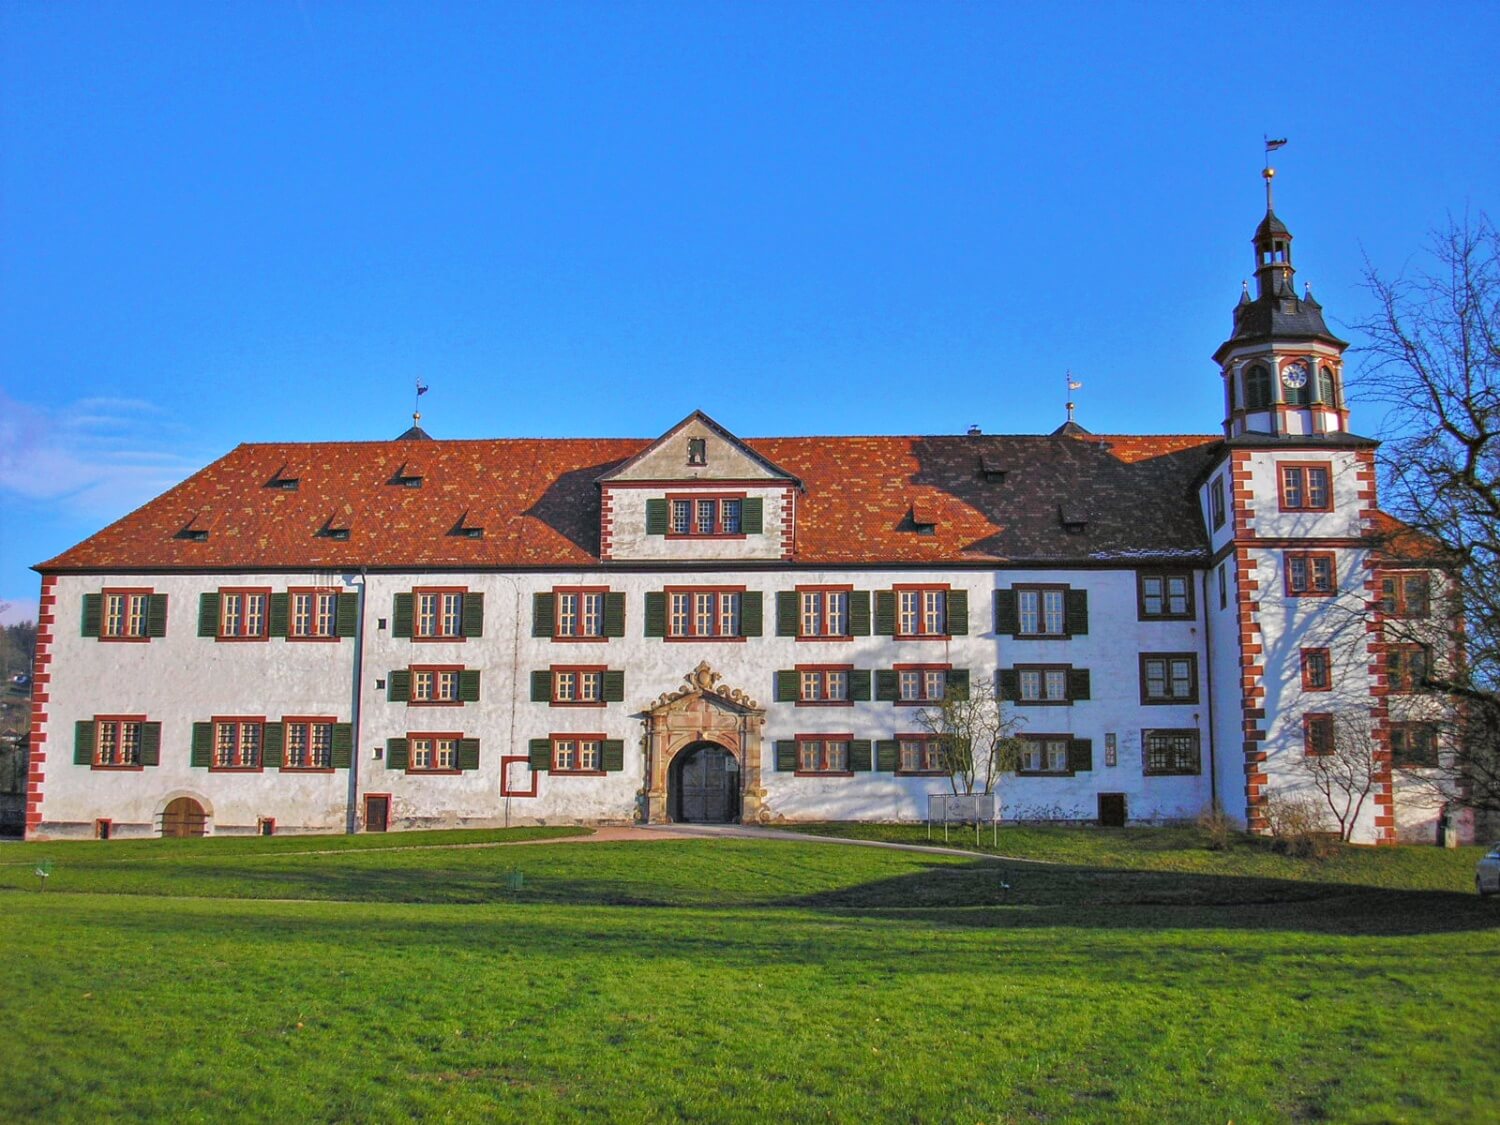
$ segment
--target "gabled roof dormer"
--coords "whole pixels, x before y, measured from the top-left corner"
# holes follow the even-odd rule
[[[601,494],[601,559],[698,562],[739,559],[777,559],[790,557],[794,538],[795,500],[801,481],[703,413],[696,410],[634,456],[597,479]]]

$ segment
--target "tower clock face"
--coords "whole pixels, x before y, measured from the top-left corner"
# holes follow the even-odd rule
[[[1303,362],[1297,362],[1287,366],[1282,373],[1281,380],[1285,387],[1295,389],[1300,389],[1308,384],[1309,374],[1307,365]]]

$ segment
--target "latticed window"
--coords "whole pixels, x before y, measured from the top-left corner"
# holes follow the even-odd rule
[[[742,531],[743,501],[738,498],[674,498],[669,503],[669,532],[674,535],[695,536],[738,535]]]
[[[848,768],[848,756],[849,744],[847,740],[839,739],[797,739],[799,772],[817,773],[846,772]]]
[[[1018,670],[1019,695],[1022,702],[1066,702],[1068,698],[1068,680],[1066,668],[1023,668]]]
[[[326,769],[332,766],[333,723],[329,721],[306,721],[290,720],[285,723],[284,758],[283,769]]]
[[[151,596],[145,593],[121,593],[104,593],[100,635],[106,637],[143,637],[147,635],[148,610]]]
[[[799,635],[806,637],[849,636],[848,592],[829,590],[805,590],[798,593],[800,605]]]
[[[1427,690],[1426,682],[1429,673],[1430,657],[1426,648],[1418,644],[1390,645],[1386,654],[1387,681],[1389,690],[1396,694],[1412,694]]]
[[[1430,611],[1430,579],[1427,572],[1401,572],[1382,576],[1381,609],[1387,616],[1407,618],[1426,618]]]
[[[1143,772],[1148,775],[1167,775],[1200,774],[1201,762],[1198,732],[1191,730],[1148,730],[1143,733]]]
[[[322,638],[335,636],[336,628],[337,593],[330,591],[303,591],[290,594],[290,636],[296,638]]]
[[[1330,656],[1329,650],[1325,648],[1306,648],[1301,650],[1302,685],[1305,691],[1324,691],[1332,688]]]
[[[415,599],[414,636],[427,638],[442,637],[456,638],[462,635],[463,592],[433,591],[417,591]]]
[[[1019,759],[1019,771],[1027,773],[1063,773],[1069,771],[1069,739],[1065,736],[1023,736]]]
[[[947,632],[946,613],[946,589],[931,588],[898,590],[898,636],[942,636]]]
[[[1281,508],[1286,511],[1305,510],[1328,510],[1330,506],[1330,471],[1327,465],[1284,465],[1281,469]]]
[[[936,738],[906,737],[899,740],[900,750],[899,768],[902,773],[944,772],[945,764],[941,740]]]
[[[1291,596],[1334,593],[1334,556],[1330,553],[1306,553],[1289,553],[1285,556],[1286,572],[1286,593]]]
[[[1188,654],[1171,654],[1167,655],[1142,655],[1141,662],[1142,701],[1147,703],[1162,702],[1191,702],[1197,699],[1196,655]]]
[[[1144,574],[1140,576],[1140,616],[1147,618],[1177,618],[1191,616],[1192,608],[1190,577],[1185,574],[1170,574],[1166,575]]]
[[[413,669],[411,675],[411,701],[432,703],[441,702],[456,702],[459,698],[459,671],[443,669]]]
[[[603,671],[582,669],[556,669],[553,673],[553,701],[560,703],[590,703],[602,701]]]
[[[1304,731],[1305,751],[1308,755],[1321,756],[1333,753],[1335,749],[1335,727],[1333,715],[1325,713],[1312,713],[1304,716]]]
[[[602,769],[602,740],[595,738],[565,738],[553,739],[553,770],[560,772],[596,772]]]
[[[409,738],[409,769],[416,770],[449,771],[457,768],[457,750],[458,740],[455,736],[441,735],[434,736],[414,735]]]
[[[670,593],[669,635],[675,637],[740,636],[741,595],[737,591],[686,591]]]
[[[898,674],[899,699],[903,702],[930,702],[942,700],[945,695],[947,670],[940,667],[925,668],[899,669]]]
[[[219,636],[226,638],[263,638],[267,636],[267,610],[269,594],[263,591],[221,590],[220,595],[220,619]]]
[[[1019,634],[1027,635],[1061,636],[1065,631],[1065,592],[1060,589],[1038,589],[1018,588],[1017,593],[1017,605]]]
[[[142,725],[139,721],[117,720],[97,720],[95,725],[96,739],[95,763],[104,766],[134,766],[140,764],[141,729]]]
[[[803,669],[799,671],[800,693],[799,699],[803,702],[840,702],[849,700],[849,674],[847,669]]]
[[[227,769],[252,769],[260,767],[263,723],[259,721],[223,720],[214,722],[214,740],[213,767]]]
[[[1435,767],[1439,765],[1437,724],[1430,722],[1393,722],[1390,726],[1390,745],[1393,765],[1400,767]]]

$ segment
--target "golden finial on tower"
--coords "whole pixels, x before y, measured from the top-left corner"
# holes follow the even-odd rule
[[[1269,163],[1270,153],[1286,145],[1287,138],[1273,139],[1263,135],[1263,139],[1265,146],[1265,163],[1262,174],[1266,187],[1267,211],[1271,211],[1273,199],[1272,182],[1277,172]]]

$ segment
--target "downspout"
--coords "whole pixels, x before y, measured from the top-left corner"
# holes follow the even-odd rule
[[[1213,648],[1210,628],[1209,595],[1210,578],[1216,568],[1211,567],[1203,575],[1203,596],[1200,604],[1203,606],[1204,650],[1205,673],[1207,684],[1207,735],[1211,796],[1211,808],[1216,815],[1220,810],[1217,794],[1217,775],[1215,745],[1214,698],[1215,693],[1212,654]]]
[[[351,723],[353,743],[347,785],[346,834],[355,834],[358,829],[358,797],[362,739],[361,716],[363,648],[367,575],[366,567],[360,568],[358,583],[352,678]],[[352,580],[345,578],[346,584]]]

